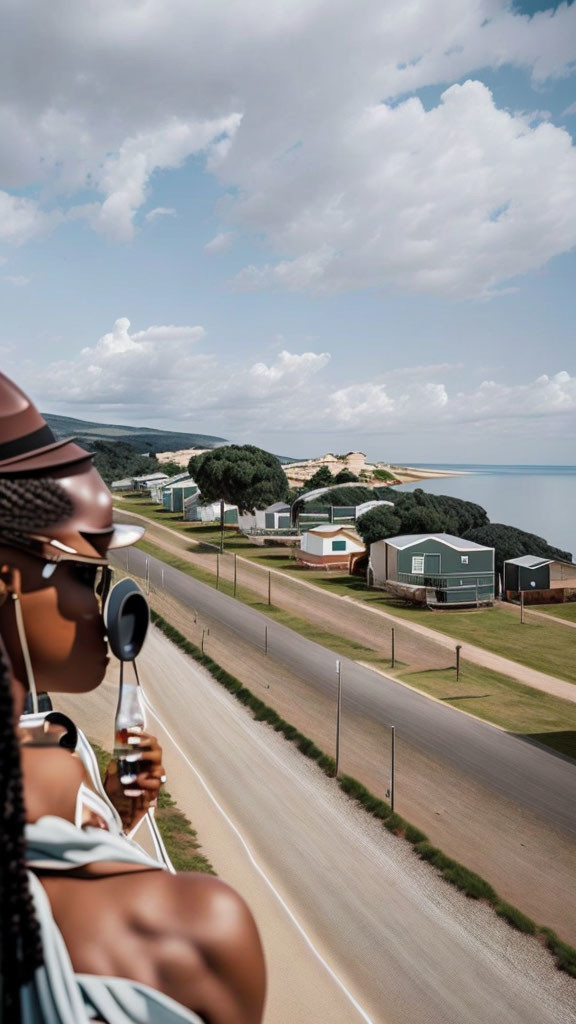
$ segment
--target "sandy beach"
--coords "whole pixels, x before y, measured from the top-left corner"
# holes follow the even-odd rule
[[[466,475],[464,471],[437,470],[429,468],[407,467],[391,466],[390,469],[394,474],[398,482],[403,483],[409,483],[414,481]]]

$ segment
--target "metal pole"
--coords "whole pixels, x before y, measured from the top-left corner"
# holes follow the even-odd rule
[[[233,596],[236,597],[237,581],[237,555],[235,552],[234,557],[234,565],[233,588]]]
[[[265,639],[264,652],[266,656],[268,653],[268,627],[266,624],[265,629]]]
[[[146,558],[146,564],[145,562],[146,568],[145,574],[146,588],[146,592],[149,596],[150,590],[150,573],[149,560],[150,559]]]
[[[520,591],[520,621],[522,625],[524,622],[524,591]]]
[[[219,572],[220,566],[219,559],[219,555],[217,552],[216,557],[216,589],[219,589]]]
[[[395,789],[395,727],[391,726],[391,758],[390,781],[390,804],[392,812],[394,811]]]
[[[460,654],[462,645],[456,645],[456,681],[459,681],[460,669]]]
[[[210,628],[205,628],[202,630],[201,649],[202,654],[204,654],[204,646],[205,636],[209,635],[210,630],[208,629]]]
[[[335,767],[335,776],[337,779],[339,771],[340,749],[340,736],[341,714],[341,661],[338,659],[336,663],[336,669],[338,677],[337,706],[336,733]]]
[[[220,501],[220,552],[223,553],[224,537],[224,514],[225,516],[224,507],[225,503],[223,497]]]
[[[268,606],[272,605],[271,604],[271,571],[268,571]]]
[[[161,584],[163,590],[164,588],[164,567],[162,567],[161,572]]]
[[[392,626],[391,633],[391,668],[395,668],[395,630]]]

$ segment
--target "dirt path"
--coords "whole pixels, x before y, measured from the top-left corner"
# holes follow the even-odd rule
[[[353,598],[336,596],[305,581],[289,577],[277,570],[270,570],[272,578],[272,603],[329,632],[339,634],[388,658],[391,650],[391,628],[395,631],[396,660],[410,666],[411,671],[445,668],[454,664],[455,640],[420,624],[410,623],[364,602],[356,602]],[[477,664],[508,676],[526,685],[557,697],[576,702],[575,685],[467,643],[462,645],[462,657]],[[191,539],[135,513],[116,512],[120,521],[126,516],[147,523],[147,538],[173,554],[206,571],[216,574],[216,553],[190,551]],[[268,570],[238,555],[236,565],[239,585],[248,587],[265,602],[268,596]],[[220,578],[232,581],[234,572],[234,556],[224,556],[219,559]]]

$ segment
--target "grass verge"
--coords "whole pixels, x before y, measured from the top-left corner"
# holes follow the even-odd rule
[[[410,842],[418,856],[430,863],[448,883],[452,884],[470,898],[485,901],[516,930],[540,937],[555,957],[557,968],[576,978],[576,949],[561,941],[551,929],[539,926],[519,910],[501,899],[489,883],[430,844],[425,834],[394,812],[389,804],[375,796],[361,783],[351,776],[343,775],[336,779],[341,789],[394,834]],[[168,639],[208,670],[212,676],[252,712],[256,720],[266,722],[296,745],[303,754],[314,761],[332,779],[335,773],[335,760],[325,753],[310,739],[285,720],[271,707],[258,698],[236,678],[216,663],[213,659],[185,637],[161,616],[152,610],[152,620]]]
[[[538,742],[576,760],[576,704],[524,685],[506,676],[463,659],[461,663],[461,678],[457,682],[454,669],[449,668],[416,672],[403,672],[398,675],[402,681],[446,703],[493,723],[510,732]]]
[[[175,802],[165,789],[161,789],[158,798],[155,818],[169,857],[177,871],[187,871],[200,872],[214,875],[215,871],[207,858],[201,853],[197,833],[184,813],[179,810]],[[100,773],[103,779],[111,755],[93,742],[92,747],[98,762]]]

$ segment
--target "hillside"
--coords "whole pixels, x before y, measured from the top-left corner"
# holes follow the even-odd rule
[[[212,448],[228,443],[224,438],[197,433],[177,432],[155,428],[113,424],[105,424],[52,414],[43,413],[44,418],[57,437],[73,437],[90,449],[96,440],[110,442],[121,441],[131,445],[139,453],[144,453],[164,451],[174,451],[193,447]]]

